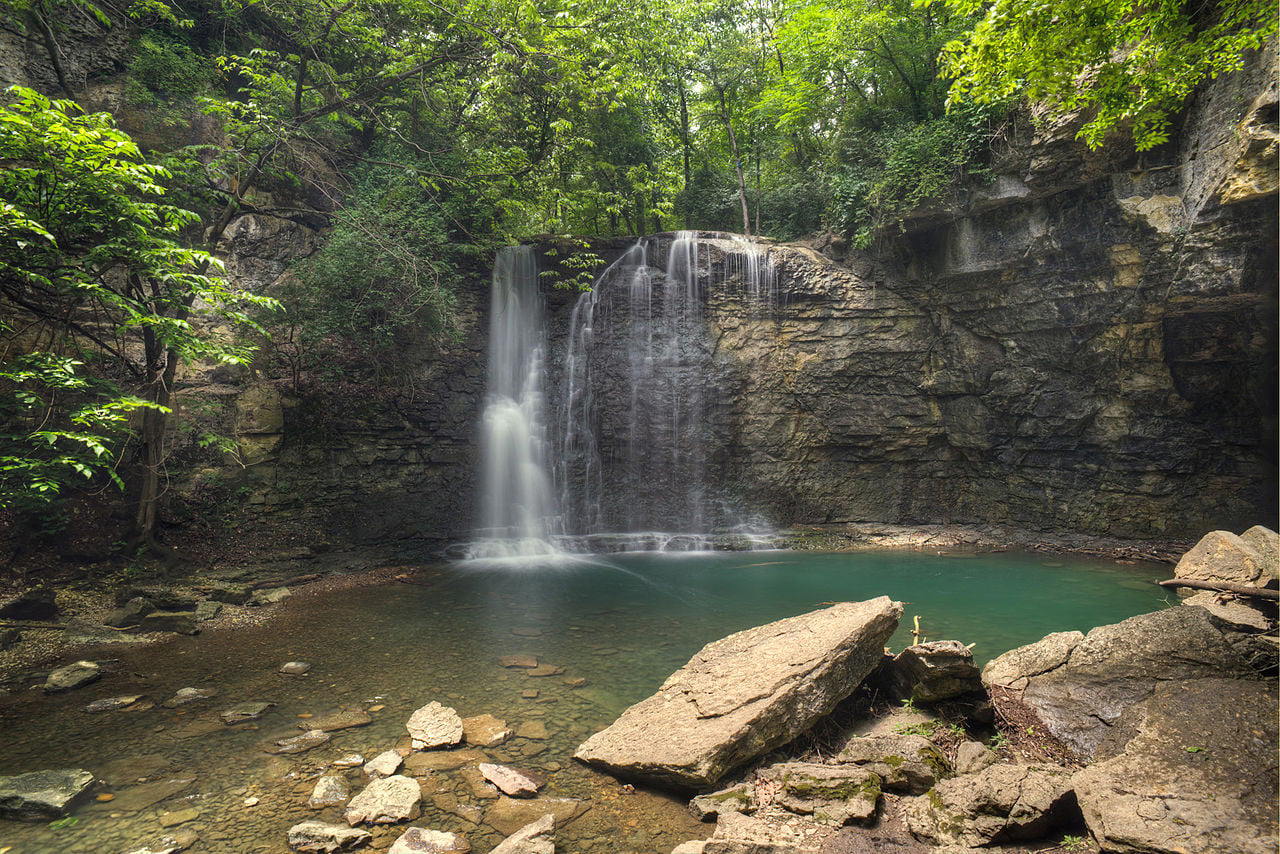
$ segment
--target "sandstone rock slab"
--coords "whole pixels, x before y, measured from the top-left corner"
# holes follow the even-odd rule
[[[464,734],[462,721],[455,710],[436,701],[432,701],[414,712],[406,724],[414,749],[430,749],[455,745],[461,742]]]
[[[318,729],[312,729],[298,735],[277,740],[265,749],[268,753],[285,755],[301,753],[315,748],[328,742],[331,737],[328,733]]]
[[[58,769],[36,771],[12,776],[0,777],[0,818],[24,821],[46,821],[64,816],[72,804],[85,793],[94,781],[93,773],[80,769]]]
[[[454,833],[416,827],[411,827],[395,841],[387,854],[468,854],[472,849],[470,843],[463,837]]]
[[[933,703],[983,690],[980,671],[974,664],[971,650],[957,640],[941,640],[912,645],[899,652],[888,665],[892,686],[899,697],[922,703]]]
[[[400,769],[404,761],[404,757],[394,748],[380,753],[364,764],[363,770],[366,775],[373,779],[392,776]]]
[[[533,799],[514,799],[500,796],[484,813],[484,823],[505,835],[511,835],[548,814],[553,815],[556,827],[564,827],[588,811],[589,804],[579,799],[542,797]]]
[[[506,766],[489,763],[481,763],[478,767],[480,774],[507,796],[517,798],[533,798],[544,783],[541,779],[530,773]]]
[[[919,735],[879,734],[849,738],[836,756],[838,762],[856,764],[878,775],[885,790],[921,795],[951,771],[950,766],[943,753],[929,740]]]
[[[555,854],[554,836],[555,824],[555,815],[548,813],[537,820],[528,824],[508,837],[493,849],[489,854]]]
[[[1182,556],[1174,571],[1174,577],[1193,579],[1209,582],[1225,582],[1251,586],[1263,586],[1275,576],[1270,571],[1275,559],[1264,556],[1251,542],[1265,543],[1267,535],[1252,528],[1249,541],[1228,531],[1214,531],[1207,534],[1189,551]]]
[[[462,719],[463,731],[463,739],[467,744],[480,747],[490,747],[502,744],[512,736],[512,731],[505,722],[490,714],[483,714]]]
[[[876,814],[881,793],[881,779],[873,772],[855,765],[829,765],[807,762],[785,762],[766,767],[758,772],[759,778],[769,785],[769,798],[761,798],[758,786],[756,798],[761,806],[775,805],[789,812],[812,817],[815,822],[839,826],[855,821],[865,821]]]
[[[705,646],[683,667],[667,679],[656,694],[627,709],[614,724],[591,737],[577,749],[576,758],[619,775],[670,786],[698,789],[712,784],[732,768],[792,740],[851,693],[882,659],[884,644],[897,625],[903,606],[884,597],[864,602],[845,603],[740,632]]]
[[[322,809],[345,804],[351,797],[350,787],[343,777],[335,775],[324,775],[317,781],[308,799],[308,807],[315,809]]]
[[[372,782],[350,800],[344,814],[345,820],[352,826],[363,823],[395,823],[415,819],[420,813],[421,789],[417,781],[401,775],[393,775]]]
[[[60,693],[78,688],[96,681],[101,677],[102,671],[99,665],[91,661],[78,661],[71,664],[57,668],[49,674],[43,686],[43,690],[47,693]]]
[[[372,841],[372,835],[365,830],[317,821],[305,821],[291,827],[287,834],[287,844],[292,851],[325,854],[332,854],[336,852],[351,851],[363,847]]]

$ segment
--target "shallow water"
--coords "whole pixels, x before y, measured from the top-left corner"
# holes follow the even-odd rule
[[[894,649],[910,642],[911,617],[921,615],[926,637],[971,642],[980,662],[1053,631],[1091,628],[1163,606],[1166,596],[1152,581],[1168,575],[1166,567],[1127,566],[1038,555],[937,556],[918,553],[755,553],[631,554],[543,567],[455,565],[426,568],[416,581],[294,596],[264,625],[213,631],[140,649],[103,648],[94,657],[119,659],[101,682],[52,698],[35,689],[0,698],[0,774],[61,767],[85,767],[104,777],[117,800],[81,807],[74,827],[0,823],[0,850],[13,845],[12,854],[130,852],[165,835],[157,820],[165,812],[195,805],[201,816],[183,827],[200,831],[194,852],[284,852],[286,828],[309,817],[340,821],[337,809],[314,813],[304,805],[315,778],[332,759],[354,750],[369,758],[404,738],[403,723],[415,709],[434,699],[456,707],[463,716],[491,713],[513,725],[541,720],[548,739],[518,738],[486,752],[496,760],[545,773],[544,796],[590,798],[591,809],[557,833],[566,854],[664,854],[681,841],[707,835],[678,801],[650,792],[627,793],[615,780],[580,767],[569,758],[577,743],[650,692],[701,645],[733,631],[820,607],[822,603],[887,595],[908,603]],[[458,804],[487,807],[452,770],[426,780],[423,816],[413,824],[463,833],[483,853],[502,836],[453,812]],[[343,706],[383,705],[370,726],[335,733],[330,743],[298,756],[269,756],[261,748],[268,740],[299,732],[300,714],[320,715]],[[180,708],[86,714],[82,707],[98,698],[143,692],[158,703],[183,686],[217,686],[219,697]],[[129,811],[138,781],[196,776],[189,788],[156,805]],[[254,728],[225,728],[217,713],[247,699],[278,703]],[[526,652],[567,670],[562,676],[536,678],[497,666],[497,656]],[[315,665],[304,678],[274,672],[293,658]],[[385,849],[401,830],[383,829],[373,850]],[[588,680],[582,688],[564,684],[574,677]],[[535,700],[520,696],[530,687],[540,692]]]

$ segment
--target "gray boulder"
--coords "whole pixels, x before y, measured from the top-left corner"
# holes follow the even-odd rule
[[[80,769],[59,769],[38,771],[0,778],[0,818],[22,821],[40,822],[65,816],[75,801],[88,790],[94,780],[93,773]]]
[[[350,787],[344,777],[330,774],[320,777],[313,788],[308,800],[308,806],[313,809],[321,809],[345,804],[351,797]]]
[[[344,814],[345,820],[352,826],[362,823],[396,823],[414,819],[420,814],[421,788],[417,781],[401,775],[395,775],[373,781],[350,801]]]
[[[1149,698],[1129,709],[1099,747],[1099,759],[1075,776],[1073,783],[1085,820],[1104,850],[1148,854],[1180,854],[1190,851],[1229,851],[1235,854],[1275,854],[1277,833],[1275,796],[1280,780],[1277,773],[1275,684],[1250,680],[1200,679],[1191,682],[1161,682]]]
[[[1054,765],[993,765],[977,773],[944,780],[924,795],[903,802],[903,816],[907,827],[913,835],[937,844],[976,847],[997,843],[1042,837],[1059,827],[1075,814],[1071,771]]]
[[[876,814],[881,793],[881,781],[878,775],[864,768],[853,765],[829,765],[806,762],[785,762],[760,769],[758,776],[764,785],[756,787],[757,809],[774,806],[799,815],[810,816],[817,822],[839,827],[854,821],[866,821]]]
[[[1240,535],[1241,540],[1255,550],[1261,559],[1264,577],[1272,579],[1280,578],[1280,533],[1259,525],[1249,529]]]
[[[957,774],[965,774],[976,773],[995,763],[998,757],[995,752],[979,742],[973,741],[966,741],[957,746],[954,768]]]
[[[555,815],[547,814],[517,831],[495,847],[489,854],[555,854],[554,836],[555,824]]]
[[[885,790],[914,794],[921,794],[950,773],[950,766],[942,752],[928,740],[919,735],[868,735],[849,738],[836,756],[838,762],[855,764],[878,775]]]
[[[351,851],[363,847],[372,841],[372,834],[361,829],[330,824],[312,820],[299,823],[288,829],[287,842],[291,850],[301,852],[318,852],[322,854],[332,854],[336,852]]]
[[[24,592],[10,599],[0,606],[0,618],[13,620],[52,621],[58,616],[59,611],[56,601],[56,594],[52,588],[38,587]]]
[[[102,674],[101,667],[92,661],[79,661],[54,670],[49,674],[43,686],[43,690],[47,693],[57,693],[72,690],[94,682],[100,678]]]
[[[740,632],[705,646],[683,667],[667,679],[656,694],[627,709],[617,721],[582,744],[575,755],[579,760],[623,776],[675,787],[699,788],[711,785],[732,768],[794,739],[851,693],[882,659],[884,643],[896,628],[903,606],[882,597],[865,602],[845,603]]]
[[[105,625],[117,628],[124,628],[138,625],[145,616],[155,611],[155,606],[148,599],[141,597],[134,597],[126,602],[123,606],[112,611],[103,621]]]
[[[1267,542],[1274,534],[1259,526],[1247,532],[1249,540],[1226,531],[1214,531],[1207,534],[1189,551],[1182,556],[1174,571],[1174,577],[1192,579],[1209,582],[1225,582],[1250,586],[1264,586],[1275,577],[1275,546]],[[1263,546],[1261,550],[1254,545]]]
[[[974,664],[971,650],[957,640],[942,640],[913,645],[902,650],[887,666],[892,687],[898,697],[924,703],[934,703],[983,690],[980,671]]]
[[[1260,678],[1259,667],[1274,662],[1274,653],[1258,637],[1231,632],[1202,608],[1175,607],[1131,618],[1120,623],[1095,628],[1086,635],[1063,633],[1049,636],[1035,644],[1011,651],[987,664],[982,678],[991,690],[1007,689],[1039,718],[1049,733],[1084,759],[1092,758],[1099,742],[1123,712],[1150,695],[1159,681],[1220,677]]]

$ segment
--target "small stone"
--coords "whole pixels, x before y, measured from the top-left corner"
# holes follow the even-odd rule
[[[244,806],[248,807],[252,807],[256,806],[260,803],[260,799],[256,797],[247,797],[242,802]]]
[[[123,606],[110,612],[103,621],[105,625],[116,628],[124,628],[138,625],[144,617],[156,610],[154,604],[149,600],[143,597],[134,597],[126,602]]]
[[[526,670],[526,675],[530,677],[549,677],[563,674],[565,671],[565,667],[544,664],[531,669]]]
[[[562,680],[563,684],[571,688],[577,688],[584,687],[589,681],[583,677],[572,677]]]
[[[161,814],[158,820],[161,826],[166,828],[175,826],[192,821],[199,817],[200,813],[198,809],[192,807]]]
[[[344,768],[359,767],[365,763],[365,759],[361,754],[351,753],[338,758],[331,763],[332,767]]]
[[[498,790],[486,780],[477,767],[467,767],[460,770],[459,774],[472,796],[481,799],[494,799],[500,796]]]
[[[539,689],[534,689],[525,689],[521,691],[521,697],[525,699],[535,699],[539,697],[540,693]]]
[[[194,612],[194,616],[197,623],[201,623],[210,621],[216,618],[222,612],[223,606],[220,602],[205,600],[198,603]]]
[[[43,689],[46,693],[57,693],[75,689],[98,680],[101,676],[101,668],[96,663],[89,661],[79,661],[72,664],[53,670],[46,679]]]
[[[209,699],[217,695],[217,688],[207,688],[185,687],[177,691],[175,695],[162,703],[165,708],[175,708],[197,700]]]
[[[365,774],[374,779],[391,776],[397,773],[404,760],[399,752],[393,749],[382,752],[366,763],[363,769]]]
[[[536,638],[541,637],[543,633],[540,629],[529,627],[519,627],[511,629],[511,634],[522,637]]]
[[[536,656],[528,655],[510,655],[501,657],[498,660],[499,665],[506,668],[536,668],[538,665],[538,660]]]
[[[407,774],[414,776],[426,776],[435,772],[456,770],[469,764],[486,761],[487,757],[481,752],[471,749],[424,753],[415,752],[406,757],[404,767]]]
[[[453,833],[415,827],[411,827],[399,837],[389,850],[388,854],[467,854],[473,849],[465,838]]]
[[[312,729],[299,735],[288,738],[277,740],[274,747],[267,748],[266,752],[276,754],[295,754],[307,751],[326,743],[330,740],[331,736],[322,730]]]
[[[500,745],[512,736],[512,731],[507,727],[506,723],[490,714],[485,714],[462,719],[464,741],[468,744],[480,747],[490,747]]]
[[[515,733],[516,737],[537,740],[546,740],[549,736],[548,731],[545,725],[542,721],[527,721],[520,724]]]
[[[193,635],[199,632],[195,613],[184,611],[155,611],[143,616],[137,626],[138,632],[169,632],[187,635]]]
[[[487,763],[482,763],[477,767],[481,775],[505,794],[511,797],[526,798],[534,797],[544,782],[532,774],[505,766]]]
[[[334,775],[327,775],[320,778],[314,787],[308,800],[308,806],[313,809],[321,809],[345,804],[350,798],[351,794],[349,785],[344,778]]]
[[[220,716],[224,723],[229,725],[246,721],[255,720],[259,718],[267,711],[276,705],[276,703],[260,701],[248,701],[237,705],[220,713]]]
[[[463,729],[462,720],[454,709],[434,701],[415,711],[406,724],[414,749],[430,749],[458,744],[463,739]]]
[[[113,711],[123,709],[133,705],[143,698],[144,695],[126,695],[124,696],[105,698],[94,701],[85,707],[85,711],[89,713],[95,713],[107,711]]]
[[[394,823],[415,819],[420,813],[421,788],[416,781],[408,777],[397,775],[373,781],[350,801],[344,815],[346,821],[352,826],[362,823]]]
[[[246,603],[251,606],[261,606],[279,603],[290,597],[292,593],[290,589],[286,587],[281,587],[254,591]]]
[[[306,726],[301,728],[319,729],[329,732],[364,726],[372,722],[372,717],[364,711],[357,708],[347,708],[333,713],[323,715]]]
[[[109,802],[115,799],[115,794],[109,793],[101,793],[96,796],[95,800],[99,802]]]
[[[713,820],[723,814],[742,812],[752,809],[752,802],[754,787],[749,783],[740,783],[722,790],[697,796],[691,799],[689,806],[691,813],[700,820],[705,821]]]
[[[282,665],[279,669],[280,673],[288,675],[302,675],[308,672],[312,666],[310,663],[299,661],[290,661]]]
[[[333,854],[337,852],[354,850],[364,846],[371,842],[373,838],[369,832],[360,829],[328,824],[317,821],[306,821],[289,828],[287,842],[292,851],[322,854]]]

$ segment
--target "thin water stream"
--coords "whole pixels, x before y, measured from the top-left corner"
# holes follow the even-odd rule
[[[52,697],[31,689],[0,698],[0,774],[61,767],[87,767],[116,799],[79,808],[73,827],[0,823],[0,848],[12,845],[12,854],[125,854],[161,837],[160,816],[192,805],[200,815],[183,826],[201,834],[193,853],[284,852],[287,828],[310,817],[340,822],[338,810],[311,811],[305,802],[316,777],[333,760],[352,750],[370,756],[398,744],[411,711],[436,699],[465,715],[492,713],[515,727],[540,723],[500,747],[483,751],[497,761],[543,773],[549,780],[542,796],[583,799],[590,809],[559,831],[560,850],[574,854],[667,854],[676,843],[706,834],[678,800],[653,792],[627,793],[615,780],[582,767],[570,758],[578,742],[655,688],[703,644],[733,631],[835,602],[887,594],[909,604],[893,647],[906,644],[912,615],[921,614],[927,636],[972,641],[979,661],[1057,630],[1086,629],[1163,606],[1163,592],[1151,582],[1167,570],[1033,555],[934,556],[917,553],[822,554],[777,552],[618,555],[536,566],[456,564],[425,568],[414,584],[393,583],[293,597],[264,625],[212,631],[140,649],[103,648],[93,657],[118,659],[102,682]],[[435,772],[424,778],[424,813],[414,824],[464,833],[478,852],[487,852],[502,836],[485,821],[494,801],[476,797],[459,770]],[[295,756],[270,756],[261,748],[319,716],[345,706],[373,709],[371,725],[337,732],[328,744]],[[220,696],[183,707],[87,714],[83,706],[99,698],[139,692],[158,702],[185,686],[214,686]],[[218,712],[250,699],[277,703],[258,723],[239,729],[221,724]],[[497,657],[520,653],[566,669],[563,674],[539,678],[499,666]],[[195,780],[166,800],[139,807],[156,783],[177,778]],[[290,677],[275,672],[281,663],[297,658],[314,664],[308,676]],[[381,830],[376,851],[387,847],[401,829]],[[352,787],[364,785],[358,771],[351,771]]]

